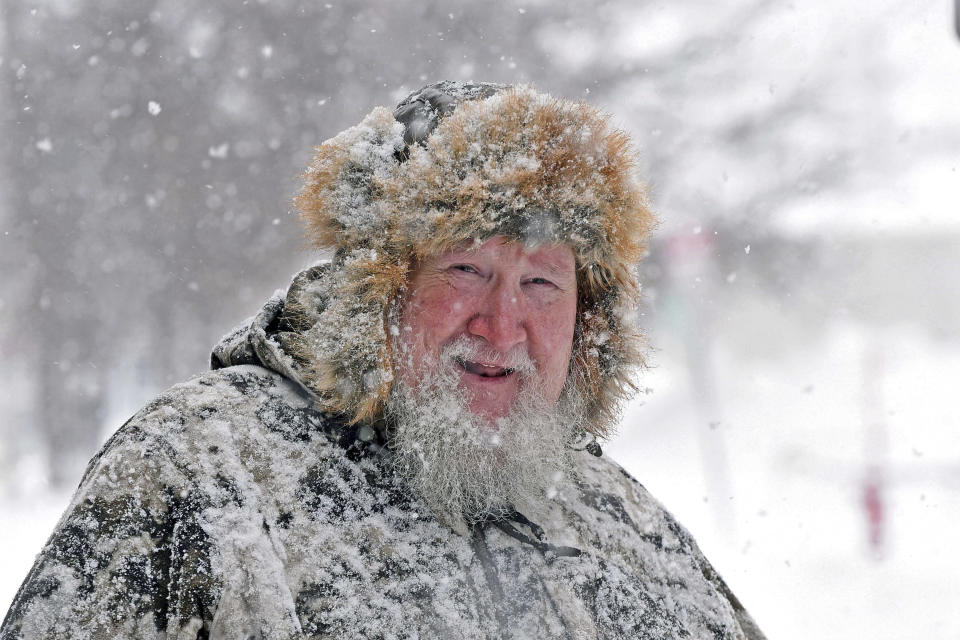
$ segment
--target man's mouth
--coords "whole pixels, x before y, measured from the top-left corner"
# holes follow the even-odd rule
[[[515,368],[507,368],[470,361],[462,358],[456,357],[454,359],[457,364],[469,373],[488,378],[499,378],[509,376],[515,372]]]

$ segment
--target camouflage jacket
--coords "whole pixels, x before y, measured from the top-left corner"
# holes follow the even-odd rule
[[[470,528],[445,526],[391,474],[390,451],[369,427],[348,427],[336,416],[317,411],[297,380],[297,370],[274,336],[285,300],[278,294],[246,325],[224,338],[214,351],[214,370],[164,392],[123,425],[92,460],[74,498],[19,591],[0,630],[0,639],[214,638],[235,639],[350,638],[730,638],[762,638],[760,632],[685,531],[634,479],[592,445],[575,453],[580,478],[529,520],[524,514]]]

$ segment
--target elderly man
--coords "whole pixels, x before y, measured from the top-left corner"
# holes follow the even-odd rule
[[[2,627],[1,638],[759,638],[763,636],[685,531],[637,482],[602,454],[593,437],[609,434],[641,358],[632,312],[638,288],[634,269],[653,221],[631,169],[628,141],[592,107],[502,85],[441,83],[414,93],[393,112],[377,107],[361,123],[320,145],[297,201],[315,244],[335,251],[332,261],[310,268],[213,350],[213,371],[166,391],[127,422],[94,458],[72,503],[20,590]]]

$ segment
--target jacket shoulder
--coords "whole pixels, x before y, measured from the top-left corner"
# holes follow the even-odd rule
[[[316,410],[300,388],[282,376],[258,365],[249,364],[227,367],[195,376],[162,392],[127,421],[108,441],[97,458],[117,447],[123,447],[142,439],[154,439],[175,453],[190,453],[182,449],[207,441],[212,445],[227,435],[234,439],[263,428],[284,438],[295,440],[307,440],[311,432],[330,422],[330,417]]]
[[[127,421],[91,460],[79,488],[20,589],[0,629],[0,638],[34,638],[193,637],[212,621],[225,586],[221,564],[223,533],[219,518],[247,511],[258,515],[259,507],[250,507],[264,491],[252,471],[268,452],[332,446],[323,433],[328,421],[292,383],[260,366],[242,365],[205,373],[164,391]],[[262,526],[263,515],[252,524]]]

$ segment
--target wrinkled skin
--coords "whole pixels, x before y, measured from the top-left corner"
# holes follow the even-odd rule
[[[401,318],[401,336],[409,348],[399,364],[399,375],[415,388],[417,379],[432,362],[436,362],[443,347],[465,335],[487,348],[489,355],[440,365],[455,367],[473,413],[493,421],[506,414],[528,381],[509,368],[511,353],[524,353],[532,359],[536,369],[534,378],[547,401],[556,402],[566,381],[574,333],[577,302],[575,262],[572,250],[565,246],[543,245],[531,248],[498,235],[480,244],[467,242],[417,265],[412,275]]]

